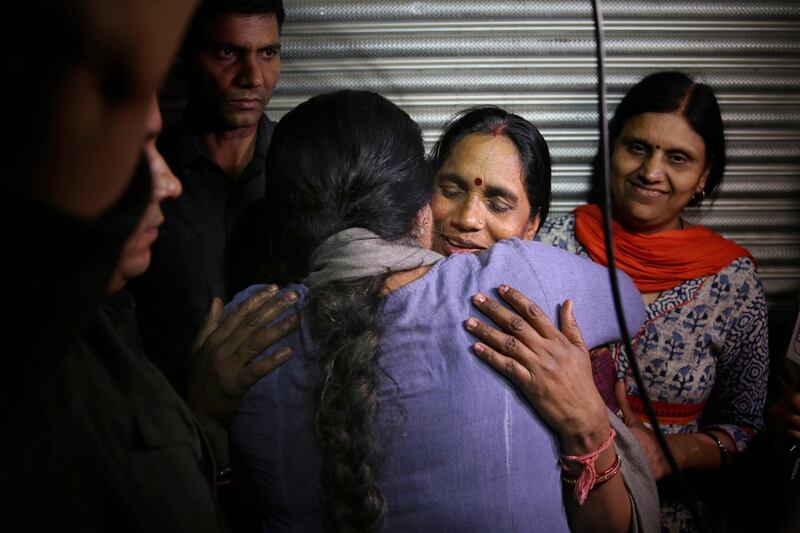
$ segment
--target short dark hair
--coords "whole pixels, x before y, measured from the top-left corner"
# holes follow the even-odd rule
[[[710,167],[704,190],[706,196],[711,196],[722,182],[726,161],[725,141],[721,111],[714,92],[708,85],[695,82],[683,72],[668,71],[649,74],[630,89],[618,106],[609,125],[609,143],[612,148],[630,118],[646,113],[665,113],[680,112],[692,128],[704,140],[706,164]],[[688,205],[698,205],[702,200],[692,199]]]
[[[199,6],[193,21],[203,21],[224,14],[257,15],[262,15],[275,14],[278,24],[280,30],[285,19],[285,12],[282,0],[203,0]]]
[[[194,49],[197,37],[204,24],[221,15],[231,14],[238,15],[275,15],[280,33],[286,16],[282,0],[203,0],[199,6],[189,26],[182,48],[182,55]]]
[[[549,212],[551,197],[551,160],[548,145],[539,131],[532,123],[520,116],[506,111],[496,106],[481,106],[467,109],[461,112],[445,126],[443,133],[434,146],[429,157],[433,173],[436,174],[446,162],[452,150],[464,136],[475,133],[502,135],[512,141],[518,151],[524,172],[526,193],[531,207],[530,218],[540,215],[540,223],[544,222]]]

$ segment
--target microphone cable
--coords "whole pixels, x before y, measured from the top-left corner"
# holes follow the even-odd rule
[[[680,489],[697,527],[700,531],[707,532],[711,530],[700,515],[696,501],[692,496],[685,478],[668,446],[646,389],[642,375],[631,344],[620,296],[613,242],[611,208],[610,169],[610,149],[608,136],[607,97],[605,78],[605,48],[601,0],[592,0],[593,16],[596,40],[596,50],[599,104],[598,111],[600,122],[600,155],[602,163],[603,205],[603,223],[609,275],[616,314],[625,351],[628,355],[629,364],[646,413],[660,448],[677,480]]]

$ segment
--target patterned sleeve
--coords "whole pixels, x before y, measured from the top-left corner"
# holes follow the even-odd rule
[[[743,451],[755,433],[763,427],[763,412],[766,396],[769,364],[767,324],[767,310],[763,286],[752,262],[746,258],[739,258],[732,264],[736,270],[731,277],[740,279],[737,297],[728,317],[726,328],[727,333],[722,352],[718,357],[716,382],[704,414],[705,427],[713,426],[726,431],[736,443],[738,451]]]
[[[553,218],[548,218],[541,226],[534,240],[551,245],[572,253],[578,253],[577,246],[577,241],[574,236],[574,222],[575,218],[573,213],[569,213]]]

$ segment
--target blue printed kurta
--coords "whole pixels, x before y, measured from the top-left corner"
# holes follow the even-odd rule
[[[646,322],[638,333],[635,351],[649,393],[665,433],[687,433],[714,427],[726,431],[736,443],[737,451],[744,451],[752,437],[763,425],[763,411],[768,373],[767,314],[764,291],[752,260],[741,256],[713,275],[692,279],[661,293],[655,301],[646,307]],[[575,237],[575,215],[571,213],[546,222],[536,239],[582,256],[588,257],[588,252]],[[662,524],[667,531],[690,531],[694,529],[686,507],[667,498],[662,504]],[[614,347],[619,378],[625,380],[632,405],[637,412],[638,389],[630,376],[629,363],[624,353]]]

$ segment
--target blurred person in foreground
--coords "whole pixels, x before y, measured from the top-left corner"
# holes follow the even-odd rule
[[[4,339],[10,340],[3,376],[3,456],[10,459],[1,474],[6,520],[36,531],[157,530],[217,531],[225,528],[214,499],[214,460],[203,433],[185,406],[157,372],[148,372],[147,360],[134,354],[100,305],[103,294],[120,288],[112,271],[130,267],[121,255],[139,248],[134,241],[147,242],[154,199],[157,206],[163,188],[152,189],[150,169],[159,170],[155,150],[154,97],[196,2],[185,0],[131,2],[127,0],[73,1],[48,4],[47,16],[42,16],[40,5],[13,5],[11,16],[16,20],[37,20],[37,32],[18,24],[10,33],[15,45],[42,53],[47,65],[14,56],[11,71],[22,80],[48,73],[49,83],[31,84],[18,100],[34,104],[11,106],[9,117],[17,135],[10,154],[12,180],[4,191],[3,227],[10,273],[3,289],[9,311],[4,318]],[[197,390],[208,391],[225,381],[216,361],[227,352],[221,347],[243,335],[235,327],[254,310],[244,305],[238,319],[215,326],[222,306],[219,302],[197,346]],[[223,421],[228,405],[203,392],[193,406],[200,417]],[[192,428],[191,440],[180,428]],[[174,182],[163,190],[177,192]],[[170,485],[186,490],[169,492]]]

